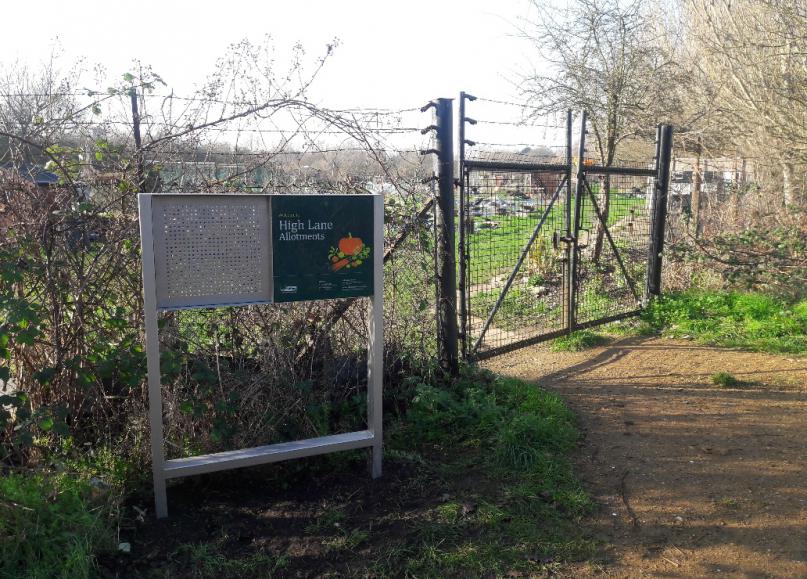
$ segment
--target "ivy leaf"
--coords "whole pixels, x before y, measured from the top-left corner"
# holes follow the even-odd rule
[[[57,421],[53,426],[53,432],[58,435],[63,436],[68,436],[70,433],[69,429],[66,423],[62,421]]]
[[[129,82],[133,81],[135,77],[130,73],[129,74],[128,72],[123,75],[123,80],[127,82]]]
[[[45,385],[51,383],[56,374],[56,368],[48,367],[49,368],[44,368],[38,371],[33,374],[34,379],[37,380],[40,384]]]
[[[0,367],[0,381],[4,382],[4,383],[9,381],[10,377],[10,369],[6,367]]]
[[[17,444],[24,447],[28,447],[33,445],[33,436],[31,432],[27,430],[21,430],[16,436],[16,440],[15,440]]]
[[[39,331],[35,328],[31,328],[23,330],[17,333],[16,338],[16,343],[23,345],[33,345],[35,340],[39,336]]]
[[[38,425],[40,429],[46,432],[51,430],[54,425],[54,421],[52,417],[46,417],[40,421]]]

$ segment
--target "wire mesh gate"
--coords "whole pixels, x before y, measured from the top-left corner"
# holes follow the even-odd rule
[[[659,178],[661,166],[659,153],[661,128],[657,131],[656,157],[653,163],[597,165],[585,155],[585,113],[582,117],[577,164],[572,157],[572,113],[567,113],[565,126],[559,127],[555,134],[565,133],[565,143],[536,153],[466,155],[466,146],[476,145],[465,137],[465,126],[476,122],[465,115],[465,102],[476,99],[462,92],[460,100],[459,284],[461,349],[465,358],[486,358],[574,331],[637,315],[648,300],[648,268],[659,268],[665,213],[656,206],[666,203],[666,181]]]

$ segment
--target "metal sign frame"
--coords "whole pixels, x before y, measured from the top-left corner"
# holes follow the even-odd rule
[[[179,196],[221,203],[252,201],[262,198],[266,201],[267,215],[256,217],[256,224],[271,223],[271,199],[275,195],[197,194],[138,194],[141,242],[150,434],[156,516],[161,519],[168,515],[166,484],[169,479],[263,464],[359,448],[370,448],[372,452],[371,476],[376,479],[382,475],[383,311],[383,280],[384,214],[383,195],[373,194],[373,247],[372,251],[373,293],[369,296],[367,426],[365,430],[178,459],[165,460],[163,429],[158,318],[160,311],[190,308],[209,308],[267,303],[272,303],[271,272],[269,268],[268,289],[257,282],[255,292],[242,295],[229,295],[218,301],[212,296],[184,297],[177,304],[169,300],[158,303],[158,294],[165,295],[158,287],[157,267],[166,265],[158,263],[158,255],[166,255],[161,244],[165,243],[164,230],[155,231],[155,205]],[[265,246],[258,251],[266,252],[271,269],[272,245],[271,228],[258,225],[259,235],[265,230]]]

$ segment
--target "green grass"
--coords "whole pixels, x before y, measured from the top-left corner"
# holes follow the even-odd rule
[[[81,578],[94,576],[94,555],[100,551],[116,547],[112,542],[114,534],[108,514],[108,497],[96,490],[86,481],[67,474],[40,475],[8,473],[0,478],[0,578]]]
[[[596,546],[580,532],[579,520],[593,505],[572,471],[568,458],[579,438],[573,415],[558,396],[521,381],[473,372],[448,389],[421,384],[403,427],[393,436],[392,447],[426,455],[449,489],[473,477],[472,491],[467,498],[458,497],[428,508],[406,539],[377,549],[368,569],[371,575],[418,576],[502,576],[513,570],[531,573],[547,570],[545,563],[584,559],[592,555]],[[439,449],[437,455],[425,451],[431,448]]]
[[[507,330],[512,330],[534,325],[540,326],[547,325],[551,326],[560,323],[559,317],[560,313],[559,308],[550,306],[547,302],[547,296],[536,297],[525,288],[519,287],[511,287],[496,314],[493,323],[495,327]],[[475,316],[486,319],[492,310],[501,292],[501,287],[490,291],[479,292],[471,296],[470,309]],[[556,294],[561,290],[557,289]]]
[[[582,330],[571,333],[570,335],[560,337],[552,341],[550,347],[552,351],[559,352],[576,352],[606,344],[610,340],[607,336],[587,330]]]
[[[510,271],[514,267],[519,255],[541,218],[544,211],[540,209],[535,212],[523,215],[493,215],[485,218],[479,217],[474,218],[477,224],[487,220],[498,224],[497,229],[478,229],[469,235],[468,241],[471,258],[471,284],[487,283],[492,276]],[[608,223],[612,225],[629,214],[631,208],[643,211],[645,200],[627,195],[612,192]],[[562,230],[564,221],[564,207],[555,203],[548,217],[540,236],[547,241],[551,239],[552,233],[556,230]],[[593,223],[596,219],[591,204],[588,202],[583,206],[585,210],[582,216],[582,228],[594,232]]]
[[[753,293],[706,291],[689,291],[682,293],[670,295],[654,301],[642,316],[645,326],[642,331],[659,333],[668,337],[694,339],[702,343],[772,353],[807,354],[807,300],[792,304],[763,294]]]

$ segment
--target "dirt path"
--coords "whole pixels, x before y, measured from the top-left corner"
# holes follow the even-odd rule
[[[602,574],[619,577],[807,577],[807,360],[698,346],[690,342],[630,337],[602,348],[581,353],[552,353],[545,347],[529,348],[490,360],[486,365],[499,372],[535,381],[562,394],[579,416],[586,437],[577,458],[580,473],[600,508],[588,523],[607,546],[604,565],[573,569],[570,574],[578,576]],[[713,386],[711,375],[726,371],[745,383],[732,389]]]

